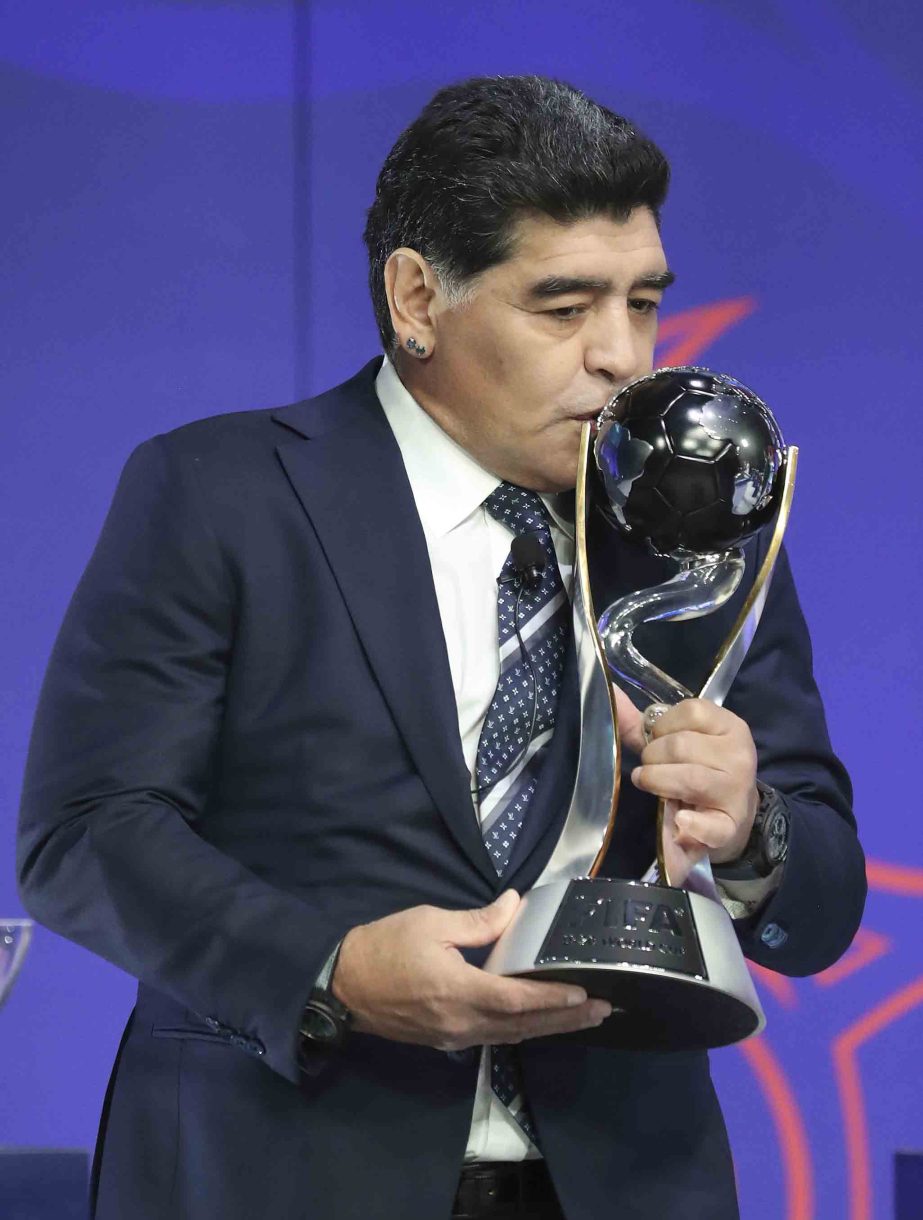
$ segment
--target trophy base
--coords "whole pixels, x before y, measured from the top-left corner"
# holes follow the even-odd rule
[[[693,892],[631,880],[584,878],[539,886],[524,896],[514,919],[496,943],[484,967],[491,973],[572,983],[582,986],[590,996],[612,1002],[613,1014],[598,1027],[565,1037],[572,1040],[627,1049],[687,1051],[714,1048],[743,1040],[764,1028],[765,1018],[729,916],[720,904]]]

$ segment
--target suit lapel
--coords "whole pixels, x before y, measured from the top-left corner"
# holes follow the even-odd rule
[[[374,361],[351,381],[322,397],[276,411],[272,418],[301,435],[282,440],[276,451],[325,553],[371,667],[411,757],[437,808],[463,852],[488,880],[495,881],[494,870],[482,841],[470,797],[470,784],[459,737],[455,697],[425,539],[397,444],[378,403],[373,384],[380,362]]]

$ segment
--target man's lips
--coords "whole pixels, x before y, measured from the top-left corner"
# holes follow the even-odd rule
[[[575,421],[582,422],[596,422],[603,411],[609,404],[612,400],[612,395],[596,407],[578,412],[576,411],[568,413],[568,418]]]

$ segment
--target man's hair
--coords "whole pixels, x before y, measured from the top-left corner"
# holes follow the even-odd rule
[[[624,119],[568,84],[537,76],[473,78],[441,89],[398,139],[382,166],[364,234],[370,261],[370,288],[377,322],[385,350],[392,353],[396,344],[384,284],[383,269],[390,254],[400,247],[413,248],[431,264],[450,303],[462,304],[473,295],[475,276],[513,255],[513,231],[518,218],[535,212],[566,223],[604,212],[623,222],[634,208],[646,206],[658,222],[669,179],[669,166],[661,151]]]

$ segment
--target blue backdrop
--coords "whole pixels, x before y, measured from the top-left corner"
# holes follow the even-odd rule
[[[768,0],[758,5],[722,0],[595,0],[471,3],[269,2],[0,2],[0,163],[2,174],[0,378],[3,386],[4,676],[0,706],[0,915],[20,914],[13,873],[13,828],[30,723],[45,662],[66,603],[92,547],[125,457],[139,440],[204,414],[284,403],[349,375],[377,349],[360,234],[378,166],[396,136],[438,86],[465,75],[533,71],[565,78],[633,119],[662,145],[675,168],[663,239],[679,280],[670,293],[659,362],[697,358],[750,382],[772,405],[803,459],[788,543],[810,625],[834,743],[851,768],[872,887],[863,931],[844,961],[814,980],[758,974],[770,1025],[762,1038],[711,1057],[732,1136],[745,1220],[883,1220],[891,1215],[892,1152],[923,1144],[923,1106],[912,1052],[923,1032],[923,959],[918,931],[923,887],[923,822],[918,815],[915,764],[922,753],[916,612],[923,590],[915,559],[920,509],[917,326],[921,305],[921,12],[916,0]],[[22,977],[1,1016],[0,1144],[90,1146],[118,1035],[132,1003],[131,979],[41,929]]]

